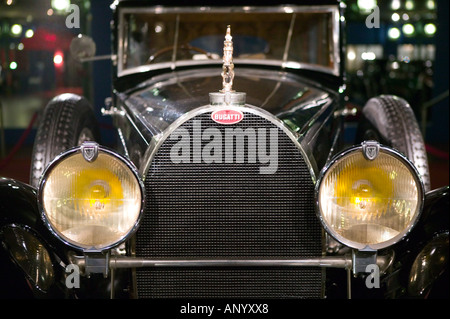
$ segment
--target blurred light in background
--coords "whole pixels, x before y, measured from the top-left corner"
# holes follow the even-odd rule
[[[164,29],[164,24],[160,23],[156,23],[158,24],[155,24],[155,33],[161,33]]]
[[[433,0],[428,0],[426,3],[427,8],[430,10],[434,10],[436,7],[435,1]]]
[[[425,34],[430,35],[430,36],[435,34],[437,29],[436,28],[435,24],[431,23],[429,23],[424,26],[424,28]]]
[[[19,24],[16,24],[12,25],[11,29],[11,33],[13,36],[17,36],[21,35],[22,31],[22,26]]]
[[[414,35],[415,31],[415,27],[411,24],[407,24],[403,25],[402,29],[403,33],[407,36],[411,36]]]
[[[406,9],[409,10],[413,10],[415,7],[414,1],[412,0],[407,0],[405,6]]]
[[[29,38],[33,37],[34,33],[35,32],[31,29],[28,29],[25,33],[25,37],[28,38]]]
[[[376,54],[373,52],[363,52],[361,56],[362,60],[368,61],[372,61],[376,59]]]
[[[400,20],[400,15],[397,13],[393,13],[391,17],[392,21],[396,22]]]
[[[375,0],[358,0],[357,3],[358,6],[361,11],[366,12],[371,12],[377,5],[377,1]]]
[[[399,38],[401,34],[400,30],[397,28],[390,28],[388,32],[388,35],[390,39],[395,40]]]
[[[13,70],[17,69],[17,65],[18,66],[16,62],[14,61],[12,61],[9,66],[10,69]]]
[[[291,7],[286,6],[286,7],[283,8],[285,13],[288,13],[289,14],[294,12],[293,8]]]
[[[70,0],[52,0],[51,3],[51,5],[54,10],[61,11],[65,11],[69,9],[70,5]]]
[[[356,53],[353,51],[349,51],[347,54],[347,56],[348,60],[353,61],[356,59]]]
[[[392,0],[391,4],[391,8],[394,10],[396,10],[400,9],[401,5],[401,4],[400,0]]]
[[[56,51],[54,55],[53,61],[56,67],[59,67],[63,66],[64,61],[63,54],[61,51]]]

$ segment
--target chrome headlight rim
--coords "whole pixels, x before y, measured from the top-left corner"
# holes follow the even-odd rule
[[[145,187],[143,182],[136,167],[130,160],[114,151],[104,146],[100,145],[95,142],[84,142],[83,144],[69,149],[56,156],[45,169],[41,177],[37,191],[37,201],[38,209],[41,215],[41,219],[46,227],[51,233],[55,237],[66,245],[77,250],[85,252],[94,251],[107,251],[120,245],[135,234],[142,218],[145,207]],[[90,160],[95,161],[97,154],[103,153],[112,157],[120,161],[130,170],[139,186],[141,200],[140,201],[140,210],[137,218],[129,232],[116,241],[110,244],[104,246],[99,249],[95,249],[87,248],[82,245],[79,245],[67,239],[55,229],[49,219],[47,218],[44,206],[43,191],[49,176],[55,167],[56,167],[65,160],[72,156],[79,154],[83,157],[83,148],[88,145],[96,148],[96,155]]]
[[[315,188],[315,206],[316,214],[324,229],[330,236],[342,244],[348,247],[359,250],[380,250],[394,245],[399,242],[409,234],[420,219],[423,209],[425,198],[425,191],[423,182],[417,169],[413,163],[401,152],[391,147],[379,143],[375,141],[365,141],[359,145],[353,146],[342,152],[334,156],[324,167],[319,174]],[[378,149],[378,153],[382,152],[391,156],[403,163],[410,172],[417,186],[419,204],[418,202],[417,212],[406,228],[394,237],[384,242],[373,244],[365,244],[350,240],[337,233],[325,219],[321,212],[320,195],[320,191],[322,183],[327,174],[333,166],[341,161],[346,157],[357,152],[364,154],[364,149],[368,143],[373,143]]]

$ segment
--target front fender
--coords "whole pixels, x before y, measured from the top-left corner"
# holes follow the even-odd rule
[[[427,193],[425,203],[423,214],[423,222],[421,229],[422,236],[429,239],[422,242],[420,251],[415,258],[410,271],[408,283],[408,295],[415,297],[430,298],[435,297],[440,298],[449,296],[448,276],[449,272],[448,268],[449,256],[449,187],[447,186]]]
[[[408,294],[415,297],[434,298],[449,298],[448,276],[449,244],[449,233],[444,233],[438,235],[429,242],[425,246],[417,256],[412,266],[409,277]]]
[[[449,296],[448,276],[449,244],[449,187],[447,186],[426,193],[424,206],[420,220],[411,233],[401,242],[396,245],[395,254],[397,256],[393,271],[388,280],[388,289],[390,298],[444,298]]]
[[[48,297],[54,298],[60,296],[66,296],[66,289],[59,284],[64,275],[63,264],[68,262],[64,260],[64,250],[60,243],[56,242],[52,235],[43,223],[37,204],[37,191],[32,187],[16,180],[5,178],[0,178],[0,263],[2,267],[0,274],[0,296],[8,298],[15,297],[21,298]]]
[[[30,227],[35,227],[40,224],[40,216],[37,204],[37,192],[35,188],[21,182],[11,179],[2,177],[0,180],[0,227],[9,224],[15,223],[29,226]]]

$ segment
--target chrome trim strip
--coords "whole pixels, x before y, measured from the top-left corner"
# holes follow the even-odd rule
[[[148,268],[167,267],[171,268],[182,267],[311,267],[334,268],[341,268],[351,270],[353,266],[353,260],[351,254],[346,255],[317,257],[293,259],[153,259],[129,257],[111,255],[109,261],[109,269],[140,268]],[[376,262],[380,269],[380,273],[384,273],[392,264],[393,257],[390,255],[376,256]],[[83,269],[85,265],[85,256],[73,256],[71,261]]]
[[[179,61],[162,63],[155,65],[143,65],[125,70],[122,67],[125,47],[123,30],[124,22],[124,15],[135,12],[160,14],[169,13],[190,13],[194,12],[217,13],[242,12],[249,13],[254,12],[258,13],[271,12],[278,13],[282,12],[297,13],[330,13],[333,15],[332,19],[333,31],[332,29],[333,63],[333,67],[329,67],[318,65],[314,65],[302,62],[294,61],[272,60],[267,60],[263,63],[257,60],[241,59],[235,59],[235,63],[242,63],[256,65],[281,66],[283,68],[303,69],[316,71],[331,74],[336,76],[340,76],[340,64],[341,66],[339,39],[340,37],[340,16],[339,7],[330,5],[322,6],[315,5],[311,6],[301,6],[297,5],[289,6],[283,6],[264,6],[258,7],[254,6],[234,7],[174,7],[156,6],[150,7],[120,8],[118,16],[119,23],[118,30],[117,75],[120,77],[132,74],[167,68],[175,68],[179,66],[200,65],[211,64],[211,60],[199,61]],[[217,58],[217,64],[221,64],[222,60]]]
[[[130,158],[128,148],[121,128],[117,128],[117,132],[118,134],[119,140],[122,146],[124,151],[124,155],[125,157]]]
[[[130,124],[134,129],[135,132],[139,134],[141,138],[146,144],[148,146],[150,143],[145,137],[136,125],[136,123],[131,117],[128,111],[126,113],[126,118]],[[147,131],[150,131],[146,124],[146,121],[142,120],[140,114],[138,113],[133,113],[133,115],[140,119],[140,123],[145,126]],[[126,101],[125,104],[127,104]]]
[[[340,74],[340,70],[342,63],[341,59],[340,44],[340,18],[341,20],[340,12],[338,8],[337,8],[331,13],[334,14],[333,25],[333,36],[332,34],[333,40],[333,59],[334,63],[333,74],[337,76],[341,75]]]
[[[311,71],[315,71],[332,75],[339,76],[337,72],[329,68],[322,66],[302,62],[292,61],[270,60],[255,60],[239,58],[234,58],[233,61],[235,65],[239,66],[239,64],[254,65],[265,66],[280,67],[284,69],[306,70]],[[193,66],[215,65],[222,66],[222,59],[218,59],[216,60],[199,60],[197,61],[189,60],[170,62],[162,62],[157,64],[143,65],[118,72],[118,77],[140,73],[163,69],[170,69],[172,70],[178,67]]]
[[[123,268],[165,267],[269,267],[286,266],[304,267],[308,266],[340,268],[351,268],[352,261],[350,256],[334,257],[303,258],[299,259],[294,259],[258,260],[227,260],[223,259],[215,260],[175,260],[161,260],[140,258],[114,257],[112,256],[110,260],[110,268],[114,269]]]
[[[338,6],[330,5],[295,5],[251,6],[232,6],[216,7],[212,6],[210,7],[206,6],[182,7],[171,7],[159,5],[160,6],[136,7],[125,7],[120,9],[121,14],[140,12],[138,13],[146,13],[165,14],[170,13],[174,14],[179,13],[191,13],[195,12],[216,13],[228,13],[232,12],[234,13],[241,12],[250,13],[254,12],[259,13],[292,13],[305,12],[309,13],[328,12],[338,12]]]

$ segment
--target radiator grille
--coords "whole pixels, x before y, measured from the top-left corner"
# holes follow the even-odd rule
[[[280,299],[297,298],[319,298],[321,289],[321,282],[318,278],[318,270],[310,267],[306,267],[299,270],[292,267],[285,267],[281,268],[204,268],[200,271],[194,268],[185,268],[174,271],[169,269],[145,270],[140,270],[140,296],[152,297],[181,298],[257,298],[271,299],[276,298]]]
[[[321,238],[321,228],[314,211],[314,187],[309,170],[298,148],[284,131],[263,117],[246,111],[243,120],[231,127],[236,128],[267,128],[267,141],[269,141],[269,128],[276,128],[278,133],[278,165],[275,174],[260,174],[260,167],[269,165],[259,162],[249,163],[248,144],[244,149],[244,163],[225,163],[225,139],[223,139],[223,163],[194,163],[194,146],[191,138],[190,151],[190,163],[174,164],[170,156],[170,150],[179,141],[167,138],[158,149],[146,175],[145,184],[147,200],[144,216],[137,234],[135,251],[137,257],[163,259],[276,259],[320,256],[322,251]],[[322,270],[318,268],[225,268],[207,269],[176,268],[168,269],[137,269],[136,274],[139,297],[271,297],[275,298],[294,297],[321,297]],[[211,112],[205,112],[192,118],[181,125],[193,137],[194,125],[201,123],[202,132],[209,128],[218,128],[224,137],[230,125],[219,125],[210,119]],[[204,138],[201,142],[202,148],[211,141]],[[270,152],[268,144],[266,151]]]

